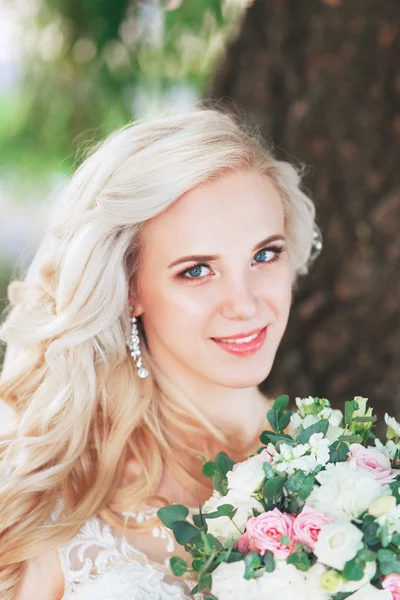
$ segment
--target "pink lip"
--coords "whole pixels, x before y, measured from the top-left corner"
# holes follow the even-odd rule
[[[267,326],[262,329],[255,330],[253,333],[243,334],[229,338],[230,339],[236,339],[242,337],[246,337],[250,335],[254,335],[255,333],[259,332],[256,338],[247,343],[242,343],[238,344],[233,342],[225,342],[218,338],[212,338],[213,341],[222,349],[228,352],[237,356],[246,356],[254,354],[260,350],[264,343],[266,337],[267,331]]]

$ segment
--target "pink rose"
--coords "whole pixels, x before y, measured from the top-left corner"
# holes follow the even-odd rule
[[[237,546],[239,551],[247,553],[253,551],[263,555],[269,549],[277,559],[286,559],[292,551],[294,541],[293,530],[294,516],[281,512],[279,509],[275,508],[256,517],[251,517],[246,524],[246,531],[237,542]],[[287,536],[291,542],[287,545],[280,542],[282,536]]]
[[[357,469],[366,471],[382,485],[393,483],[399,471],[392,469],[389,457],[377,449],[372,447],[366,448],[360,444],[351,444],[348,458],[348,462],[355,464]]]
[[[296,541],[304,544],[314,551],[314,548],[321,530],[321,527],[326,524],[331,524],[335,522],[334,518],[307,505],[305,505],[301,513],[295,519],[293,527],[294,534]]]
[[[400,574],[392,574],[383,578],[382,585],[383,589],[390,591],[392,594],[393,600],[400,600]]]

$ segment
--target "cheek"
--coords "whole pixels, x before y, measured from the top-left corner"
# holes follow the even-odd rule
[[[261,290],[260,294],[270,305],[277,315],[282,315],[288,313],[291,304],[292,296],[292,277],[289,269],[282,269],[267,277],[263,277],[260,282]]]
[[[158,330],[169,330],[172,328],[179,329],[180,334],[190,333],[194,329],[199,328],[206,324],[212,315],[213,306],[213,300],[210,288],[198,286],[189,287],[178,283],[171,286],[163,285],[149,291],[143,298],[144,319],[152,326]]]

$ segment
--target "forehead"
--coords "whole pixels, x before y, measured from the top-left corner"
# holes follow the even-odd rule
[[[282,202],[278,191],[267,175],[250,171],[226,175],[215,181],[203,184],[187,192],[165,211],[152,219],[146,224],[144,236],[148,249],[157,248],[166,253],[185,251],[210,250],[208,243],[212,242],[213,251],[218,251],[218,246],[227,243],[248,242],[253,245],[263,238],[276,233],[284,234],[284,214]]]

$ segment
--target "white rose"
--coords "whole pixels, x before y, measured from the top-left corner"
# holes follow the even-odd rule
[[[344,567],[346,562],[352,559],[363,546],[363,533],[354,525],[348,521],[338,521],[332,524],[327,524],[322,526],[314,549],[314,553],[317,557],[319,561],[326,565],[341,571]]]
[[[259,600],[259,591],[258,580],[254,579],[246,580],[244,577],[245,565],[243,560],[231,563],[221,563],[212,573],[212,582],[211,593],[216,596],[219,600],[229,600],[246,598],[246,600]]]
[[[353,580],[349,580],[343,579],[341,588],[340,592],[352,592],[356,591],[362,587],[369,583],[374,576],[375,575],[377,566],[375,561],[371,561],[366,563],[364,571],[363,578],[357,581]]]
[[[356,592],[347,598],[347,600],[392,600],[392,595],[390,591],[386,590],[380,590],[370,584],[368,584],[361,588]]]
[[[223,544],[238,540],[244,531],[249,517],[253,516],[253,509],[263,513],[264,509],[262,504],[252,497],[234,490],[230,490],[226,496],[223,496],[214,490],[212,497],[204,503],[202,511],[205,514],[213,512],[221,505],[226,504],[230,504],[238,509],[232,521],[229,517],[223,516],[212,519],[207,519],[208,532],[218,539]]]
[[[245,494],[252,494],[259,489],[265,477],[263,469],[263,464],[266,462],[271,462],[271,456],[267,450],[263,450],[261,453],[251,457],[243,462],[235,464],[232,470],[227,473],[228,485],[229,490],[233,489]]]
[[[277,560],[275,570],[271,573],[265,573],[258,579],[260,590],[259,598],[263,600],[277,600],[277,598],[284,598],[284,600],[328,600],[329,596],[327,592],[322,589],[320,585],[325,569],[322,564],[316,564],[307,571],[303,572],[282,560]],[[237,596],[233,596],[232,600],[237,598]]]
[[[358,518],[360,514],[366,510],[374,499],[383,495],[392,495],[389,486],[383,486],[365,471],[357,470],[348,463],[343,462],[334,464],[328,463],[323,471],[317,474],[316,478],[321,485],[314,487],[306,503],[321,511],[338,518],[345,517],[351,519]]]

